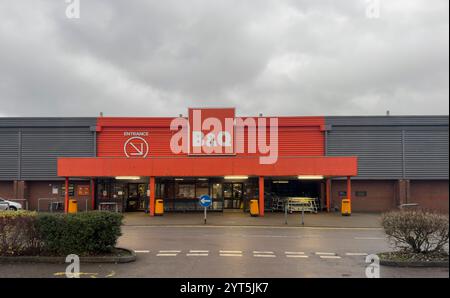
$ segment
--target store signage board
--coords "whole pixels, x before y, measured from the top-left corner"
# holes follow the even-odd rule
[[[235,108],[209,108],[205,109],[199,108],[189,108],[189,155],[235,155],[234,140],[234,128]]]

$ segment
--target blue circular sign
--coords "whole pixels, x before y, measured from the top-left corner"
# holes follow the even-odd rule
[[[202,195],[199,200],[199,202],[201,206],[206,208],[210,206],[212,202],[212,200],[210,196],[208,195]]]

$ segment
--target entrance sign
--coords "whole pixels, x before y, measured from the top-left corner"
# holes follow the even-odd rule
[[[130,137],[124,144],[124,152],[127,157],[138,157],[145,158],[147,155],[149,150],[149,146],[146,140],[141,137]]]

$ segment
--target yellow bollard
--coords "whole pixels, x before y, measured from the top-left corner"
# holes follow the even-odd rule
[[[77,204],[77,200],[73,199],[71,199],[69,200],[68,213],[77,213],[78,206]]]
[[[254,199],[252,200],[250,200],[250,215],[253,216],[259,216],[259,211],[258,200]]]
[[[155,213],[154,211],[155,216],[162,216],[164,213],[164,201],[161,199],[157,199],[155,202]]]
[[[348,199],[342,199],[341,206],[341,210],[342,216],[350,216],[351,214],[351,201]]]

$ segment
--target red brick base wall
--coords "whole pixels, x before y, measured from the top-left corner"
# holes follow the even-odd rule
[[[352,180],[352,212],[380,212],[396,209],[397,188],[397,181],[393,180],[380,180],[382,181],[374,180],[370,181],[364,180]],[[334,180],[331,187],[332,197],[332,207],[340,210],[341,201],[345,196],[340,195],[339,192],[346,192],[346,181],[340,180]],[[367,196],[356,196],[356,192],[362,191],[367,192]]]
[[[2,197],[5,199],[14,199],[14,183],[11,181],[0,181],[0,197]]]
[[[64,181],[26,181],[26,197],[29,202],[29,206],[30,210],[38,210],[38,200],[41,198],[57,198],[64,202],[64,197],[61,193],[61,187],[64,185]],[[86,199],[88,200],[87,205],[89,211],[92,205],[91,202],[91,196],[78,196],[77,189],[77,185],[90,185],[89,181],[70,181],[69,183],[74,185],[75,189],[75,194],[74,199],[78,199],[78,210],[83,211],[86,207]],[[39,207],[40,211],[49,211],[49,200],[40,200]],[[53,194],[52,191],[54,185],[58,188],[58,194]]]
[[[410,185],[410,203],[418,203],[420,207],[426,209],[433,210],[445,213],[449,213],[449,180],[436,181],[416,180],[411,180]]]

